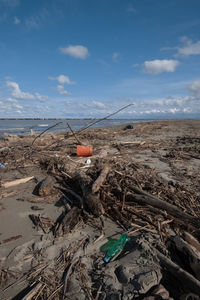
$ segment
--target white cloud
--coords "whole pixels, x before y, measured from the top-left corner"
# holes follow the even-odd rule
[[[35,98],[42,102],[44,102],[48,100],[48,96],[46,95],[42,95],[38,93],[35,93]]]
[[[200,55],[200,40],[196,42],[194,42],[190,39],[186,37],[183,37],[181,40],[183,43],[184,44],[183,47],[179,47],[177,48],[178,50],[178,54],[185,56],[196,55]]]
[[[117,62],[120,55],[118,52],[114,52],[112,55],[112,60],[115,62]]]
[[[144,69],[144,72],[154,75],[156,75],[165,72],[173,72],[175,71],[177,66],[179,65],[179,61],[175,60],[169,60],[165,59],[163,60],[159,60],[145,61],[143,65]]]
[[[195,81],[191,84],[188,86],[189,91],[196,97],[200,99],[200,80],[197,80]]]
[[[87,48],[87,47],[80,45],[70,45],[66,47],[62,47],[60,48],[59,49],[62,54],[64,54],[74,57],[74,58],[85,59],[89,56],[89,52]]]
[[[70,92],[69,92],[65,90],[63,85],[57,85],[57,89],[59,93],[59,94],[64,95],[70,95]]]
[[[81,102],[80,107],[86,109],[90,108],[91,109],[104,110],[108,108],[108,107],[105,103],[98,101],[97,101],[93,100],[95,101],[87,102],[82,104]]]
[[[30,94],[31,93],[26,93],[21,91],[18,84],[16,82],[8,81],[6,82],[8,83],[6,83],[8,87],[12,89],[11,95],[15,98],[17,99],[26,100],[33,100],[35,98],[34,95]]]
[[[71,81],[69,77],[65,75],[61,75],[63,74],[60,75],[56,77],[47,77],[51,80],[54,80],[59,81],[57,82],[61,85],[67,84],[68,85],[73,85],[77,83],[72,81]]]
[[[13,22],[15,22],[13,23],[17,25],[21,23],[20,19],[15,16]]]
[[[17,100],[15,99],[22,100],[32,100],[36,99],[42,102],[49,100],[47,95],[42,95],[38,93],[33,94],[25,92],[22,92],[20,88],[18,83],[11,81],[7,81],[6,83],[7,87],[11,89],[11,95],[16,99],[8,98],[7,100],[14,103]]]
[[[36,14],[28,17],[25,20],[25,25],[28,30],[34,29],[38,29],[47,22],[47,21],[49,17],[49,11],[45,8],[43,9]]]

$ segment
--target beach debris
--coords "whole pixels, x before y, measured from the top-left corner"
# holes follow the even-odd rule
[[[126,234],[122,234],[118,240],[116,239],[111,239],[100,248],[100,249],[102,252],[106,252],[106,254],[103,260],[107,263],[117,256],[118,255],[119,255],[124,248],[127,242],[130,241],[130,237]]]
[[[87,159],[86,162],[86,164],[90,165],[91,164],[91,160],[89,159]]]
[[[31,209],[35,211],[43,210],[45,209],[37,206],[31,206]]]
[[[71,157],[74,150],[74,142],[66,141],[69,136],[74,136],[69,132],[55,134],[53,145],[51,135],[44,135],[34,146],[34,152],[29,152],[34,136],[23,137],[23,144],[16,140],[2,142],[1,146],[9,145],[9,152],[1,154],[1,161],[6,161],[9,169],[19,174],[36,174],[36,170],[31,167],[42,168],[36,178],[43,178],[45,171],[54,181],[48,185],[53,189],[53,182],[56,181],[54,188],[59,197],[51,196],[53,191],[37,198],[30,197],[26,188],[23,200],[37,203],[41,201],[47,203],[57,203],[62,195],[61,205],[55,208],[55,221],[43,215],[29,215],[35,226],[42,229],[35,235],[40,237],[37,243],[34,238],[28,247],[24,257],[19,258],[21,266],[28,262],[27,257],[31,257],[30,266],[22,276],[18,272],[11,282],[7,275],[9,270],[1,267],[0,274],[3,274],[5,289],[9,289],[10,282],[19,287],[20,277],[27,280],[34,299],[89,299],[131,299],[135,298],[152,300],[158,297],[180,299],[182,295],[188,300],[191,294],[199,295],[200,282],[199,271],[200,236],[199,187],[199,158],[199,139],[195,137],[176,138],[173,131],[172,137],[160,139],[164,129],[169,133],[167,122],[158,122],[136,125],[133,131],[124,131],[121,126],[119,130],[107,128],[78,133],[84,146],[89,143],[95,147],[95,154],[92,158],[92,164],[86,166],[86,158]],[[115,224],[117,234],[127,234],[130,240],[126,243],[124,248],[117,253],[118,257],[105,257],[109,250],[105,250],[104,264],[99,249],[103,243],[101,238],[108,238],[108,244],[115,237],[111,222]],[[169,167],[169,180],[160,175],[160,165]],[[78,240],[87,234],[89,236],[87,245]],[[4,197],[13,197],[15,194],[3,192]],[[0,180],[3,188],[3,180],[10,180],[6,171],[6,177]],[[61,215],[57,218],[58,209],[62,211]],[[28,296],[26,289],[23,294]],[[121,151],[115,151],[118,146]],[[101,150],[107,154],[101,155]],[[40,283],[39,288],[33,289]]]
[[[131,124],[129,124],[125,126],[124,129],[125,130],[133,129],[133,125]]]
[[[97,193],[105,180],[110,170],[110,168],[107,164],[101,171],[101,172],[99,176],[95,181],[92,186],[92,191],[93,193]]]
[[[53,193],[54,189],[53,183],[54,185],[53,178],[50,176],[48,176],[40,182],[36,188],[39,196],[44,197],[49,195]]]
[[[93,147],[91,146],[77,145],[77,156],[85,157],[92,156],[93,154]]]
[[[35,176],[30,176],[32,177],[21,178],[23,179],[18,179],[13,181],[2,183],[2,187],[5,188],[14,187],[12,186],[17,186],[17,185],[25,183],[35,178],[33,177]]]
[[[55,223],[53,220],[48,217],[39,215],[30,214],[29,217],[37,229],[40,227],[43,231],[44,233],[48,233],[53,227]]]
[[[69,233],[78,223],[80,219],[80,214],[81,210],[77,207],[74,207],[71,209],[65,214],[62,213],[59,217],[55,224],[55,226],[53,230],[55,235],[56,236],[65,234]],[[61,231],[62,229],[62,233]]]
[[[1,162],[0,164],[0,168],[5,168],[5,167]]]
[[[175,263],[169,258],[167,257],[157,250],[156,251],[156,252],[161,264],[162,265],[172,274],[177,277],[178,280],[181,280],[182,283],[186,290],[187,289],[188,289],[192,291],[198,295],[200,295],[200,281],[197,279],[192,275],[183,269]]]
[[[0,244],[4,244],[9,242],[14,241],[18,239],[23,238],[23,236],[21,235],[16,235],[18,236],[14,236],[4,240],[1,242],[0,243]]]
[[[82,144],[75,133],[72,129],[70,124],[69,123],[68,121],[67,124],[67,125],[72,133],[72,134],[75,138],[79,145],[81,145]]]
[[[200,252],[194,247],[189,244],[185,241],[178,235],[175,235],[172,240],[175,244],[176,248],[186,257],[185,262],[185,263],[187,262],[194,273],[197,279],[200,280]]]
[[[200,252],[200,244],[198,240],[192,235],[189,233],[185,231],[183,234],[183,237],[187,243],[191,245],[193,247],[199,252]]]
[[[93,188],[93,184],[91,187],[91,184],[92,182],[90,177],[84,172],[78,172],[78,174],[76,174],[76,180],[78,180],[80,187],[81,188],[84,200],[84,206],[86,210],[87,210],[91,213],[96,217],[98,217],[104,214],[105,211],[103,207],[100,199],[98,195],[94,193],[92,189]],[[97,183],[96,185],[95,183],[96,189],[94,186],[94,190],[98,190],[99,186],[100,186],[101,182]]]

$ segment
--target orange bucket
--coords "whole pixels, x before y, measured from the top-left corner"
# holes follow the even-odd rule
[[[93,154],[93,148],[94,147],[90,146],[77,145],[77,156],[84,156],[82,157],[92,156]]]

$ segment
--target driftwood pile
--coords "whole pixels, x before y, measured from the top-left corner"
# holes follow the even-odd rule
[[[200,294],[200,220],[199,201],[186,186],[165,181],[157,175],[155,171],[144,167],[142,164],[111,160],[109,161],[96,160],[95,165],[86,171],[77,171],[72,174],[64,174],[56,167],[57,172],[56,179],[59,184],[59,188],[62,192],[62,200],[65,205],[65,213],[53,224],[49,222],[49,230],[52,230],[55,237],[66,235],[74,228],[80,224],[80,220],[85,223],[90,222],[92,216],[96,219],[106,216],[110,218],[114,221],[126,232],[131,236],[133,236],[138,233],[147,232],[159,237],[155,246],[155,250],[162,266],[164,270],[168,272],[181,283],[178,289],[183,290],[190,291],[198,295]],[[43,283],[40,280],[34,288],[34,295],[42,294],[38,299],[43,299],[55,297],[60,297],[63,293],[64,284],[61,279],[63,272],[65,275],[66,269],[71,268],[66,274],[72,272],[73,264],[78,264],[77,245],[73,245],[73,250],[66,250],[65,258],[68,263],[62,261],[62,268],[59,263],[59,270],[53,270],[54,283],[51,287],[45,282],[51,278],[46,278],[45,267],[39,272]],[[95,299],[87,286],[87,281],[82,273],[82,280],[84,281],[86,293],[89,299]],[[29,274],[30,282],[35,282],[38,273],[34,271]],[[34,221],[44,230],[41,224],[43,220],[39,219]],[[49,192],[53,186],[49,185]],[[173,296],[173,291],[168,290]],[[103,222],[101,229],[103,234]],[[49,179],[44,182],[50,182]]]
[[[53,139],[46,149],[45,145],[41,145],[42,152],[35,151],[41,148],[39,143],[33,149],[29,147],[26,149],[19,146],[18,152],[7,149],[3,152],[8,161],[14,161],[10,169],[20,165],[24,167],[31,164],[36,164],[47,171],[48,175],[43,181],[36,185],[36,189],[39,196],[44,198],[55,193],[59,194],[62,203],[65,209],[60,217],[56,220],[44,217],[39,214],[29,216],[35,226],[42,229],[45,234],[51,232],[55,239],[62,236],[66,237],[74,229],[85,224],[94,223],[100,219],[100,231],[104,236],[104,224],[103,217],[110,218],[120,226],[122,230],[131,236],[148,233],[157,239],[153,246],[163,270],[163,283],[172,297],[184,295],[194,294],[191,299],[197,299],[200,294],[200,206],[199,199],[188,186],[172,181],[166,181],[153,169],[149,168],[141,163],[128,161],[123,158],[109,157],[102,158],[94,157],[91,165],[87,166],[81,161],[77,162],[68,154],[73,152],[70,143],[62,150],[64,138],[58,141]],[[51,267],[43,261],[36,265],[18,281],[26,278],[30,285],[22,299],[64,299],[71,296],[66,294],[69,278],[75,269],[79,269],[79,279],[87,299],[100,299],[100,290],[91,289],[87,283],[88,273],[79,258],[89,240],[84,239],[72,243],[57,259]],[[1,270],[0,278],[6,286],[6,270]],[[178,284],[177,288],[178,292],[170,289],[173,280],[177,280]],[[20,184],[20,182],[12,182],[11,185]],[[175,155],[171,151],[169,155]],[[4,188],[8,187],[4,182]],[[189,299],[186,295],[184,299]],[[139,299],[148,299],[143,297]]]

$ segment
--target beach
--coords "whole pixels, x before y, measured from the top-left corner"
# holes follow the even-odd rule
[[[173,120],[123,124],[89,129],[80,132],[77,130],[45,133],[40,136],[36,131],[26,135],[16,135],[9,133],[0,139],[0,163],[5,167],[0,169],[1,192],[0,197],[0,299],[149,299],[156,299],[155,295],[168,299],[179,299],[183,295],[194,294],[200,296],[200,231],[200,120]],[[130,236],[130,240],[120,254],[107,264],[103,263],[104,254],[99,249],[110,238],[119,238],[123,232]],[[89,157],[76,156],[77,139],[83,145],[93,146],[93,154]],[[168,266],[173,262],[179,269],[177,274]],[[26,178],[27,182],[15,182]],[[178,282],[175,289],[174,280]]]

